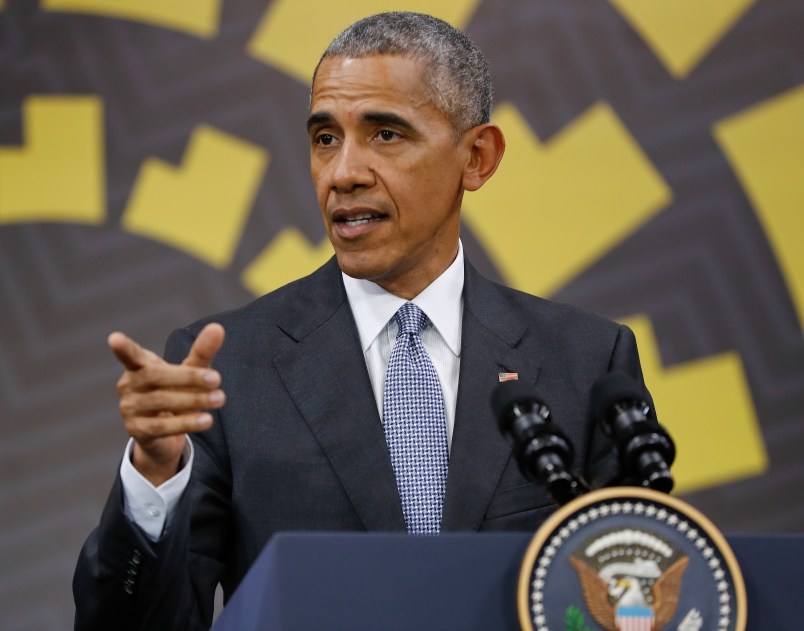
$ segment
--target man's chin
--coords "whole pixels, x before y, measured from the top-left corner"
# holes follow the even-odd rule
[[[357,279],[374,281],[378,277],[374,269],[368,266],[359,264],[356,265],[348,262],[346,263],[342,262],[338,257],[338,261],[341,271],[348,276]]]
[[[384,278],[387,274],[387,267],[375,258],[364,253],[353,253],[340,251],[336,251],[336,257],[341,271],[348,276],[356,279],[367,280],[375,282]]]

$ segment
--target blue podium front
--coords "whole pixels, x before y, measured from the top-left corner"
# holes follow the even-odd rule
[[[516,589],[521,561],[532,534],[447,534],[436,536],[412,536],[403,534],[289,533],[276,535],[266,547],[213,626],[213,631],[287,631],[321,629],[375,630],[518,630]],[[804,535],[774,536],[727,536],[741,568],[746,584],[749,631],[801,630],[804,626]]]

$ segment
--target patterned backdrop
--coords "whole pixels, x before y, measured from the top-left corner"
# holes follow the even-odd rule
[[[463,237],[466,252],[486,275],[527,291],[580,305],[631,324],[638,336],[646,376],[663,420],[679,443],[678,492],[728,532],[804,531],[804,335],[804,19],[803,0],[442,0],[389,2],[382,0],[0,0],[0,476],[0,614],[6,629],[64,629],[72,626],[71,575],[81,543],[97,521],[125,442],[113,391],[119,370],[104,342],[109,331],[120,328],[157,350],[171,329],[209,313],[233,307],[313,269],[331,255],[309,181],[305,124],[309,75],[325,43],[343,26],[367,13],[400,8],[431,11],[466,30],[489,55],[498,91],[494,116],[508,138],[507,156],[493,181],[465,199]]]

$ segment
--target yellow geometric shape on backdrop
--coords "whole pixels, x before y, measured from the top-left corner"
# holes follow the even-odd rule
[[[105,220],[105,169],[103,123],[103,106],[100,98],[93,96],[31,96],[23,104],[23,147],[0,147],[0,223],[42,221],[59,221],[98,224]]]
[[[329,240],[325,238],[317,245],[312,245],[303,234],[294,228],[287,228],[282,230],[252,263],[244,271],[241,278],[243,285],[253,293],[258,296],[273,290],[314,271],[323,264],[333,255],[334,251]]]
[[[675,78],[684,78],[697,65],[756,0],[609,0],[628,20]]]
[[[52,11],[79,12],[138,21],[185,32],[203,38],[211,38],[217,34],[219,27],[221,0],[41,0],[41,8]]]
[[[768,463],[765,447],[739,354],[735,352],[729,352],[667,368],[663,366],[651,322],[646,316],[636,316],[622,320],[636,335],[644,378],[654,400],[659,419],[667,428],[676,443],[677,457],[672,469],[676,483],[675,492],[688,492],[760,474],[766,470]]]
[[[464,219],[509,284],[524,291],[541,295],[551,294],[654,215],[671,200],[671,191],[608,104],[599,103],[593,106],[544,145],[539,141],[514,106],[505,103],[494,110],[493,119],[502,129],[507,139],[506,154],[496,174],[478,191],[464,198]]]
[[[123,216],[122,224],[127,230],[161,241],[195,256],[218,268],[226,267],[233,257],[268,162],[268,153],[261,148],[209,127],[203,126],[195,130],[189,143],[180,168],[156,159],[149,159],[143,165]]]
[[[715,126],[714,134],[741,182],[763,225],[783,273],[801,324],[804,328],[804,86],[800,86],[720,122]]]
[[[394,10],[406,10],[430,13],[460,28],[466,26],[480,0],[353,0],[347,3],[341,3],[324,0],[301,2],[297,0],[273,0],[248,45],[248,52],[256,58],[274,66],[308,85],[321,54],[332,39],[344,28],[356,20],[380,12]]]

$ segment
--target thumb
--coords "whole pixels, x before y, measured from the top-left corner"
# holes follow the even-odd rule
[[[225,334],[223,327],[217,323],[210,323],[204,327],[195,340],[189,352],[182,365],[206,368],[210,367],[213,360],[222,346],[224,340]]]

